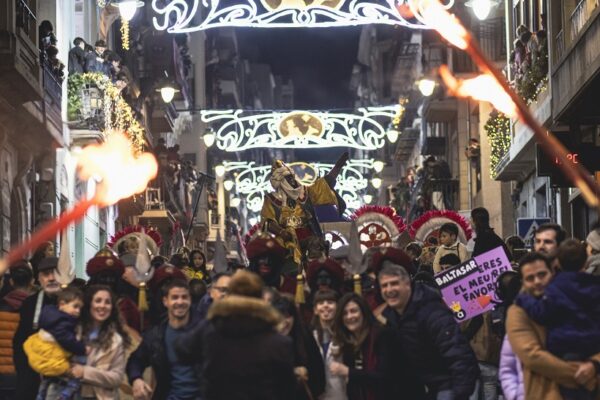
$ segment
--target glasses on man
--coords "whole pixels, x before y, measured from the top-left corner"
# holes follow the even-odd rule
[[[213,286],[210,288],[216,290],[221,294],[225,294],[225,295],[229,293],[229,291],[228,287],[222,286]]]

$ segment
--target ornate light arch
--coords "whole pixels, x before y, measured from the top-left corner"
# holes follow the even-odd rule
[[[152,19],[156,30],[166,30],[171,33],[183,33],[222,27],[252,27],[269,28],[353,26],[371,24],[400,25],[415,29],[429,29],[422,21],[418,8],[414,7],[411,0],[314,0],[308,4],[305,0],[283,0],[276,2],[269,0],[237,0],[233,3],[221,0],[152,0],[152,7],[157,15]],[[451,8],[455,0],[445,0],[445,8]]]

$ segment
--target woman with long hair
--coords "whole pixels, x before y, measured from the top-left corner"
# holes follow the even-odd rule
[[[342,362],[332,361],[328,367],[332,374],[347,379],[347,392],[349,400],[372,400],[385,398],[384,380],[381,371],[383,364],[383,347],[380,338],[381,328],[370,309],[366,301],[359,295],[355,293],[348,293],[339,300],[334,320],[334,342],[341,348]]]
[[[325,373],[324,364],[322,359],[316,342],[312,336],[305,327],[303,323],[293,298],[291,295],[284,294],[274,298],[272,303],[273,307],[279,311],[283,317],[283,322],[280,327],[280,333],[291,338],[293,342],[295,362],[294,363],[294,370],[298,383],[294,398],[298,400],[315,399],[325,390]]]
[[[82,384],[81,393],[81,399],[91,399],[106,400],[118,398],[118,390],[125,377],[126,350],[131,344],[130,338],[121,322],[116,304],[116,297],[109,287],[104,285],[92,285],[85,291],[84,307],[82,311],[81,322],[82,338],[91,349],[87,356],[86,365],[74,364],[71,368],[71,376],[81,379]]]
[[[338,296],[336,292],[330,289],[324,289],[316,292],[313,298],[313,317],[311,325],[313,331],[313,335],[319,348],[325,367],[325,390],[318,400],[347,400],[345,379],[338,375],[333,375],[329,369],[330,362],[342,362],[339,347],[333,344],[333,323],[336,312]]]

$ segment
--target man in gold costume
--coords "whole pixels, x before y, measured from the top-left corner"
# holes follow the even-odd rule
[[[317,178],[315,182],[309,186],[302,185],[295,175],[294,171],[281,160],[277,160],[273,162],[270,182],[276,192],[266,194],[261,213],[262,229],[275,235],[279,243],[290,251],[292,260],[296,266],[300,265],[308,243],[315,238],[323,240],[323,235],[315,213],[315,206],[336,206],[340,217],[345,209],[345,204],[341,197],[334,190],[337,177],[348,159],[348,153],[344,153],[329,173],[323,177]]]

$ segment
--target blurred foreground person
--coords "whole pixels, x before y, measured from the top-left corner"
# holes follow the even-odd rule
[[[280,326],[280,333],[292,339],[294,348],[294,371],[297,381],[295,397],[292,399],[301,400],[308,400],[316,398],[325,391],[325,372],[323,360],[320,353],[319,348],[314,338],[305,327],[299,313],[293,297],[288,294],[284,294],[273,299],[272,304],[275,309],[281,313],[283,317],[283,321]]]
[[[203,400],[276,400],[293,399],[297,382],[294,373],[294,354],[292,340],[278,333],[277,328],[282,320],[281,315],[272,306],[262,299],[263,283],[259,276],[251,272],[240,270],[233,275],[228,287],[229,295],[211,306],[208,312],[207,320],[179,341],[178,346],[179,357],[186,362],[192,363],[198,361],[202,361]]]

